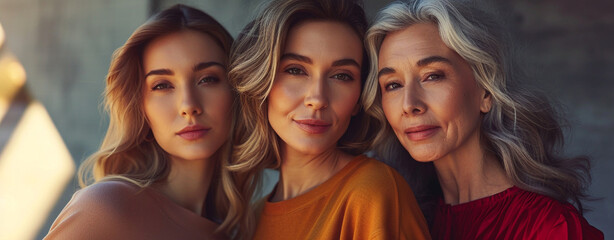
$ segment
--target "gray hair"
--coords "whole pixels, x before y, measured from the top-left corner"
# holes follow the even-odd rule
[[[370,74],[365,85],[366,90],[372,92],[365,108],[368,113],[373,115],[386,126],[380,130],[376,138],[375,151],[382,158],[394,157],[394,153],[390,153],[391,149],[398,149],[399,144],[386,121],[381,105],[381,97],[378,84],[377,73],[378,54],[382,43],[387,34],[404,29],[416,23],[432,23],[437,25],[441,38],[446,45],[457,53],[471,66],[476,82],[492,96],[493,104],[491,110],[483,116],[481,126],[481,141],[489,151],[494,153],[505,170],[507,177],[519,188],[548,196],[563,202],[574,203],[582,214],[582,200],[587,198],[586,190],[590,182],[590,163],[587,157],[563,157],[558,155],[563,145],[563,134],[559,121],[563,120],[545,97],[535,91],[527,89],[518,84],[523,78],[506,43],[508,36],[500,23],[486,12],[466,1],[432,0],[406,2],[394,2],[380,12],[374,24],[367,32],[366,43],[371,60]],[[425,173],[409,170],[414,174],[420,175]],[[401,161],[406,159],[386,159],[390,161]],[[413,175],[412,179],[423,179]]]

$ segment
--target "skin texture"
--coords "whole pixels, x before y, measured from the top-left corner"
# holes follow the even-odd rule
[[[386,117],[397,137],[415,160],[423,162],[434,162],[439,177],[446,202],[454,204],[465,202],[497,193],[511,186],[502,168],[495,157],[487,152],[480,140],[480,132],[481,116],[489,111],[491,106],[491,95],[478,85],[474,78],[470,65],[459,55],[445,45],[440,36],[436,25],[429,23],[418,23],[399,31],[388,34],[384,40],[380,49],[378,74],[382,97],[382,104]]]
[[[270,124],[281,140],[282,165],[281,170],[281,180],[272,200],[285,200],[301,194],[325,181],[344,166],[352,157],[336,149],[337,142],[346,131],[352,116],[358,113],[359,107],[358,101],[361,93],[360,68],[362,61],[362,43],[352,28],[342,23],[329,21],[305,21],[294,26],[289,32],[286,43],[268,100],[268,118]]]
[[[149,125],[158,144],[171,156],[171,170],[167,181],[155,186],[174,201],[198,214],[203,212],[204,204],[215,160],[211,158],[227,139],[230,127],[230,112],[232,97],[227,81],[225,69],[227,58],[221,48],[209,35],[191,30],[183,30],[154,39],[145,49],[143,56],[143,66],[146,76],[145,80],[143,104]],[[182,134],[186,127],[195,127],[199,130]]]

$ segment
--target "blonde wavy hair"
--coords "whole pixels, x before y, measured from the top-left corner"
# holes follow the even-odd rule
[[[183,5],[176,5],[153,16],[136,30],[123,45],[114,52],[106,80],[106,87],[104,93],[104,106],[110,117],[109,127],[100,148],[83,162],[79,169],[79,181],[81,188],[100,181],[115,180],[124,180],[135,184],[143,188],[167,178],[170,168],[168,155],[158,144],[153,137],[144,112],[142,91],[144,87],[143,50],[153,39],[175,32],[188,29],[205,33],[212,37],[223,51],[229,54],[233,40],[231,35],[214,19],[202,11]],[[243,208],[231,175],[223,166],[230,162],[233,137],[229,132],[229,140],[214,154],[213,159],[217,159],[207,201],[208,209],[214,209],[209,214],[223,223],[216,229],[230,235],[240,234],[246,231],[241,223],[243,215],[236,213]],[[233,101],[232,124],[231,131],[234,131],[234,120],[239,110],[236,94]]]
[[[371,71],[365,87],[370,93],[366,106],[367,112],[374,115],[385,126],[378,134],[375,145],[379,155],[386,158],[396,154],[389,151],[398,148],[399,144],[386,121],[381,105],[381,98],[377,76],[378,66],[378,55],[382,42],[388,33],[399,31],[417,23],[432,23],[437,25],[443,42],[470,64],[477,83],[492,95],[493,104],[491,110],[483,116],[481,126],[481,143],[497,156],[509,179],[520,188],[551,197],[559,201],[574,203],[582,214],[583,210],[581,201],[587,197],[586,191],[590,181],[590,163],[587,157],[564,157],[560,155],[563,144],[563,134],[559,121],[563,120],[543,95],[522,86],[521,80],[525,79],[516,63],[506,42],[509,37],[500,23],[487,13],[466,1],[436,0],[406,2],[394,2],[382,10],[367,33],[366,42],[371,60]],[[411,171],[415,176],[423,176],[425,172]]]
[[[242,181],[238,186],[246,197],[253,196],[253,191],[260,183],[261,171],[265,168],[278,168],[280,164],[279,138],[269,124],[267,112],[267,98],[271,90],[281,55],[285,47],[285,41],[289,31],[292,27],[300,22],[308,20],[318,20],[335,21],[348,24],[362,40],[367,27],[365,14],[360,2],[352,0],[276,0],[269,3],[244,29],[235,42],[231,54],[229,77],[230,83],[239,94],[243,111],[239,118],[237,129],[237,144],[235,145],[233,161],[229,169],[237,173],[247,172],[253,169],[258,169],[257,173],[242,177]],[[359,114],[353,117],[346,132],[338,142],[338,147],[345,152],[356,155],[362,153],[369,148],[375,136],[378,122],[361,110]],[[363,85],[366,78],[369,64],[366,52],[364,52],[361,75],[361,81]],[[362,107],[363,92],[360,102]]]

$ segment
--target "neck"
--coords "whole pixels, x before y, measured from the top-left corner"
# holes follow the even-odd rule
[[[316,155],[303,154],[299,152],[288,149],[282,149],[281,154],[280,178],[271,201],[276,202],[290,199],[305,193],[318,186],[332,177],[346,165],[353,157],[333,147],[329,150]]]
[[[205,202],[210,185],[215,164],[213,159],[191,160],[187,160],[171,157],[170,165],[170,172],[166,180],[154,186],[174,202],[198,215],[204,216],[205,210]]]
[[[503,168],[496,157],[491,153],[487,152],[479,143],[479,136],[475,138],[444,157],[433,162],[436,169],[444,197],[444,201],[448,204],[454,205],[468,202],[493,195],[503,191],[513,185],[507,176]]]

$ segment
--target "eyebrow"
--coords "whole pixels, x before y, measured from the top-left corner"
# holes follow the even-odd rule
[[[386,67],[382,69],[378,72],[378,78],[381,78],[383,75],[392,74],[396,72],[393,68]]]
[[[287,53],[283,54],[280,60],[294,60],[311,64],[313,63],[311,59],[309,58],[308,57],[293,53]]]
[[[310,58],[305,56],[293,53],[287,53],[283,55],[282,56],[280,60],[294,60],[307,63],[312,65],[313,61]],[[355,66],[359,68],[360,68],[360,64],[355,60],[354,59],[346,58],[347,59],[343,59],[335,61],[334,61],[332,65],[333,67],[342,66]]]
[[[212,61],[210,62],[202,62],[195,65],[193,69],[194,72],[202,70],[208,68],[212,66],[218,66],[222,68],[224,70],[226,70],[226,67],[221,63]]]
[[[203,62],[196,64],[193,68],[194,72],[202,70],[208,68],[212,66],[218,66],[225,70],[226,70],[226,67],[222,64],[218,62],[210,61],[212,62]],[[151,75],[174,75],[173,71],[169,69],[156,69],[148,72],[145,76],[145,78],[146,78]]]
[[[339,66],[357,66],[355,67],[360,68],[360,64],[358,64],[358,62],[353,59],[351,59],[347,58],[349,59],[344,59],[338,60],[334,62],[333,62],[332,66],[334,67]]]
[[[151,75],[172,75],[175,73],[172,70],[168,69],[157,69],[149,71],[146,75],[145,73],[145,78],[146,78]]]
[[[441,62],[449,64],[451,64],[451,62],[449,59],[439,56],[431,56],[420,60],[415,64],[420,67],[428,65],[435,62]]]
[[[448,59],[440,56],[432,56],[419,60],[416,64],[417,66],[422,67],[430,64],[436,62],[441,62],[449,64],[452,62]],[[396,72],[393,68],[386,67],[381,69],[378,73],[378,78],[381,78],[383,75],[392,74]]]

